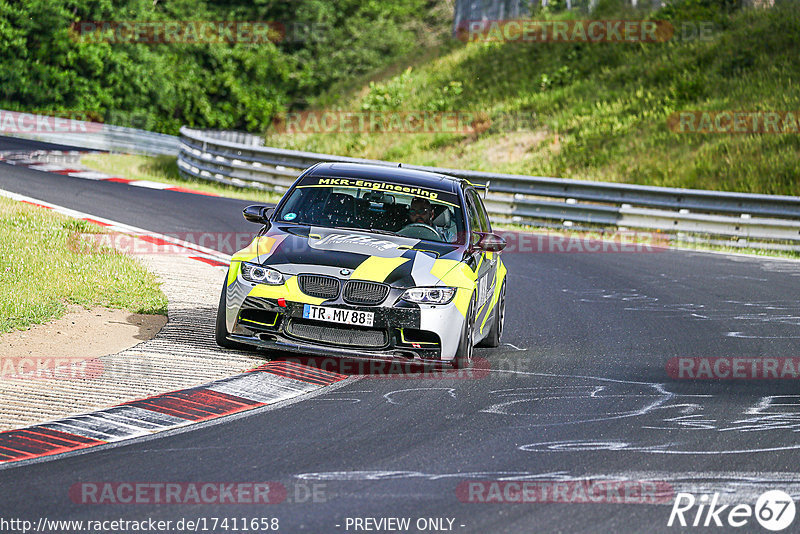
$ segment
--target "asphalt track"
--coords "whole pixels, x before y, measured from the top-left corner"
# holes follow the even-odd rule
[[[671,357],[797,357],[800,343],[800,263],[685,251],[646,253],[519,253],[503,255],[509,271],[507,321],[502,350],[477,349],[477,357],[487,359],[490,371],[447,380],[424,375],[357,376],[340,387],[290,405],[260,410],[181,432],[33,464],[0,469],[0,514],[3,518],[97,520],[279,518],[281,532],[356,532],[352,518],[411,518],[412,533],[419,518],[451,518],[453,532],[670,532],[682,529],[667,526],[673,498],[661,504],[583,503],[469,503],[457,489],[464,481],[522,480],[539,481],[611,480],[652,481],[667,485],[674,492],[719,493],[722,503],[752,503],[766,490],[779,489],[800,497],[797,460],[800,455],[800,394],[797,380],[674,380],[666,370]],[[169,233],[190,231],[253,232],[239,212],[248,202],[78,179],[1,164],[0,188],[154,231]],[[98,482],[279,482],[287,488],[289,498],[280,504],[84,504],[71,500],[69,490],[75,483]],[[764,531],[752,517],[740,531]],[[42,144],[13,140],[14,148]],[[10,142],[0,138],[0,150],[8,150]]]

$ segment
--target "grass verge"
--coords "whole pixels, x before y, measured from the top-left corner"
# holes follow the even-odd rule
[[[43,209],[0,197],[0,333],[47,322],[59,318],[65,313],[68,304],[77,304],[89,308],[96,305],[127,310],[134,313],[167,315],[167,301],[156,278],[133,258],[109,248],[91,247],[81,238],[81,234],[103,232],[102,228],[85,221],[73,219]]]
[[[180,175],[176,162],[176,157],[170,156],[148,156],[104,153],[87,155],[81,158],[81,164],[91,169],[111,175],[134,180],[147,180],[214,194],[221,196],[270,203],[275,203],[280,199],[280,195],[264,191],[240,188],[214,182],[187,179]]]

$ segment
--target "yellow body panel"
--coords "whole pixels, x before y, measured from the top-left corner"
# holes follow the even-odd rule
[[[392,271],[409,260],[406,258],[400,257],[388,258],[376,256],[370,256],[357,267],[351,275],[351,279],[356,280],[362,280],[378,282],[384,282]]]

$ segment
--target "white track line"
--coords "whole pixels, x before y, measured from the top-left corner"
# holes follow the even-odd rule
[[[210,196],[219,196],[213,194],[164,183],[147,180],[135,180],[118,177],[97,171],[89,170],[75,170],[76,166],[80,169],[81,165],[70,165],[66,163],[42,161],[32,156],[60,156],[64,154],[60,151],[35,151],[30,153],[18,152],[10,152],[0,153],[0,161],[13,165],[26,167],[35,170],[95,181],[112,181],[122,183],[127,185],[152,189],[173,191]],[[74,155],[88,154],[89,152],[73,152],[67,154]]]

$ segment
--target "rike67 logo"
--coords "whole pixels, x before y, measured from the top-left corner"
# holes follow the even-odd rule
[[[789,494],[780,490],[771,490],[760,495],[754,506],[748,504],[724,505],[719,505],[719,493],[715,493],[710,497],[706,493],[698,499],[691,493],[677,493],[668,521],[667,526],[696,527],[741,527],[747,525],[754,518],[764,528],[771,531],[780,531],[786,529],[794,520],[796,511],[795,504]]]

